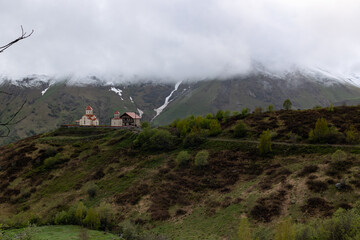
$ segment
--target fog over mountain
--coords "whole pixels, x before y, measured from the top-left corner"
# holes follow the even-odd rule
[[[343,74],[360,74],[360,29],[357,25],[360,21],[360,2],[356,0],[339,1],[335,0],[249,0],[245,1],[223,0],[200,0],[196,1],[184,0],[167,1],[163,0],[140,0],[136,1],[124,0],[115,1],[105,0],[50,1],[42,0],[30,1],[22,0],[2,1],[0,11],[0,46],[18,37],[21,24],[28,31],[35,30],[33,36],[15,45],[0,55],[0,75],[16,78],[32,74],[42,74],[54,76],[74,76],[75,81],[85,76],[97,75],[116,82],[125,79],[143,78],[160,79],[173,82],[185,79],[196,79],[226,77],[251,71],[254,62],[260,63],[273,71],[285,71],[295,66],[320,68],[332,73]]]

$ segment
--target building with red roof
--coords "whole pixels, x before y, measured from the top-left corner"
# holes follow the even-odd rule
[[[126,112],[120,116],[120,118],[122,121],[122,125],[125,126],[136,126],[140,127],[141,125],[140,119],[141,121],[141,119],[139,115],[138,115],[134,112]]]
[[[119,111],[115,111],[114,116],[115,117],[111,119],[111,126],[122,126],[122,119],[120,117],[120,113]]]
[[[95,115],[93,113],[93,108],[90,106],[89,105],[86,109],[86,114],[82,116],[82,117],[79,121],[79,125],[88,126],[97,126],[99,125],[99,121]]]

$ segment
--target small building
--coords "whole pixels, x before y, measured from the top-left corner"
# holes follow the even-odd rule
[[[115,111],[114,116],[115,117],[111,119],[111,126],[122,126],[122,119],[120,117],[120,113],[119,111]]]
[[[79,125],[86,126],[97,126],[99,125],[99,121],[95,115],[93,114],[93,110],[91,106],[88,106],[86,109],[86,114],[82,116],[82,117],[79,121]]]
[[[122,121],[122,126],[135,126],[140,127],[141,125],[140,119],[142,119],[134,112],[125,112],[125,113],[120,116],[120,117]]]

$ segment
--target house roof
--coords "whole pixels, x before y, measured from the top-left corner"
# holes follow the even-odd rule
[[[91,106],[90,105],[85,109],[88,110],[93,110]]]
[[[140,117],[134,112],[125,112],[121,117],[125,115],[125,114],[129,116],[134,119],[140,119]]]

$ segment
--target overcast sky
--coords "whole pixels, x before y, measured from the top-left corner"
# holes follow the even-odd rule
[[[31,74],[62,75],[66,74],[85,75],[113,75],[172,78],[176,79],[224,76],[246,72],[253,61],[262,62],[272,69],[285,69],[293,65],[319,67],[336,72],[360,72],[360,0],[355,0],[60,0],[0,0],[0,46],[19,36],[21,24],[26,31],[36,30],[31,37],[16,44],[0,55],[0,74],[16,77]]]

